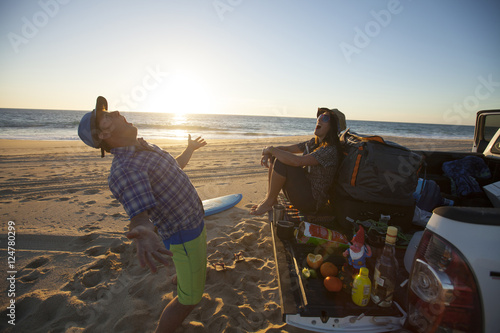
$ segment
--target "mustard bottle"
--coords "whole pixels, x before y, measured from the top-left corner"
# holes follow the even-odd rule
[[[370,298],[371,288],[371,282],[368,276],[369,270],[365,267],[361,267],[359,273],[356,277],[353,282],[352,291],[352,299],[355,304],[359,306],[367,306],[369,302]]]

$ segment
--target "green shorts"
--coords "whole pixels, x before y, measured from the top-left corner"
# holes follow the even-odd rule
[[[200,302],[202,298],[205,286],[207,265],[207,256],[206,229],[204,226],[201,234],[196,238],[181,244],[170,244],[170,250],[173,254],[173,261],[176,269],[177,277],[177,292],[179,302],[184,305],[194,305]]]

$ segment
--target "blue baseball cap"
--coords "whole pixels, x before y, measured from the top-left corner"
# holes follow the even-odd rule
[[[87,145],[93,148],[101,148],[101,139],[99,139],[99,127],[97,124],[97,112],[108,111],[108,102],[103,96],[98,96],[96,104],[95,109],[85,114],[80,121],[80,125],[78,125],[78,135],[83,142]]]
[[[98,135],[99,135],[100,131],[99,127],[97,123],[97,114],[108,110],[108,105],[107,101],[104,97],[99,96],[96,102],[96,108],[92,111],[85,114],[82,118],[79,124],[78,130],[78,134],[81,140],[86,144],[91,147],[96,148],[101,148],[102,154],[104,157],[104,152],[101,146],[101,140]]]

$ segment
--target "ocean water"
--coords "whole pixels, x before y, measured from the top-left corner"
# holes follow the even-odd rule
[[[299,135],[313,135],[316,119],[310,118],[277,117],[230,115],[195,114],[179,115],[160,113],[134,112],[121,112],[125,117],[139,129],[139,136],[149,139],[186,139],[188,134],[194,136],[201,135],[206,139],[231,139],[260,138]],[[0,109],[0,139],[53,140],[79,140],[77,130],[80,119],[87,111],[38,110],[30,109]],[[413,138],[454,139],[472,139],[474,134],[474,126],[390,122],[347,120],[347,127],[357,133],[371,135],[408,137]]]

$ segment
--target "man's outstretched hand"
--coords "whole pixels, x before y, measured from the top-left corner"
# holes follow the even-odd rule
[[[188,135],[188,143],[187,147],[180,155],[175,158],[177,162],[181,169],[184,169],[188,163],[191,158],[194,151],[208,144],[206,142],[203,138],[199,137],[198,137],[194,140],[191,139],[191,135],[189,133]]]
[[[164,256],[165,254],[170,256],[174,255],[171,251],[167,250],[156,233],[148,227],[142,226],[137,226],[126,234],[126,238],[135,240],[137,250],[137,254],[141,267],[149,266],[150,270],[154,273],[158,270],[155,264],[155,260],[168,267],[169,261]]]
[[[193,151],[198,149],[206,145],[207,145],[207,143],[201,136],[196,138],[195,140],[192,140],[190,134],[188,134],[188,148],[192,149]]]

